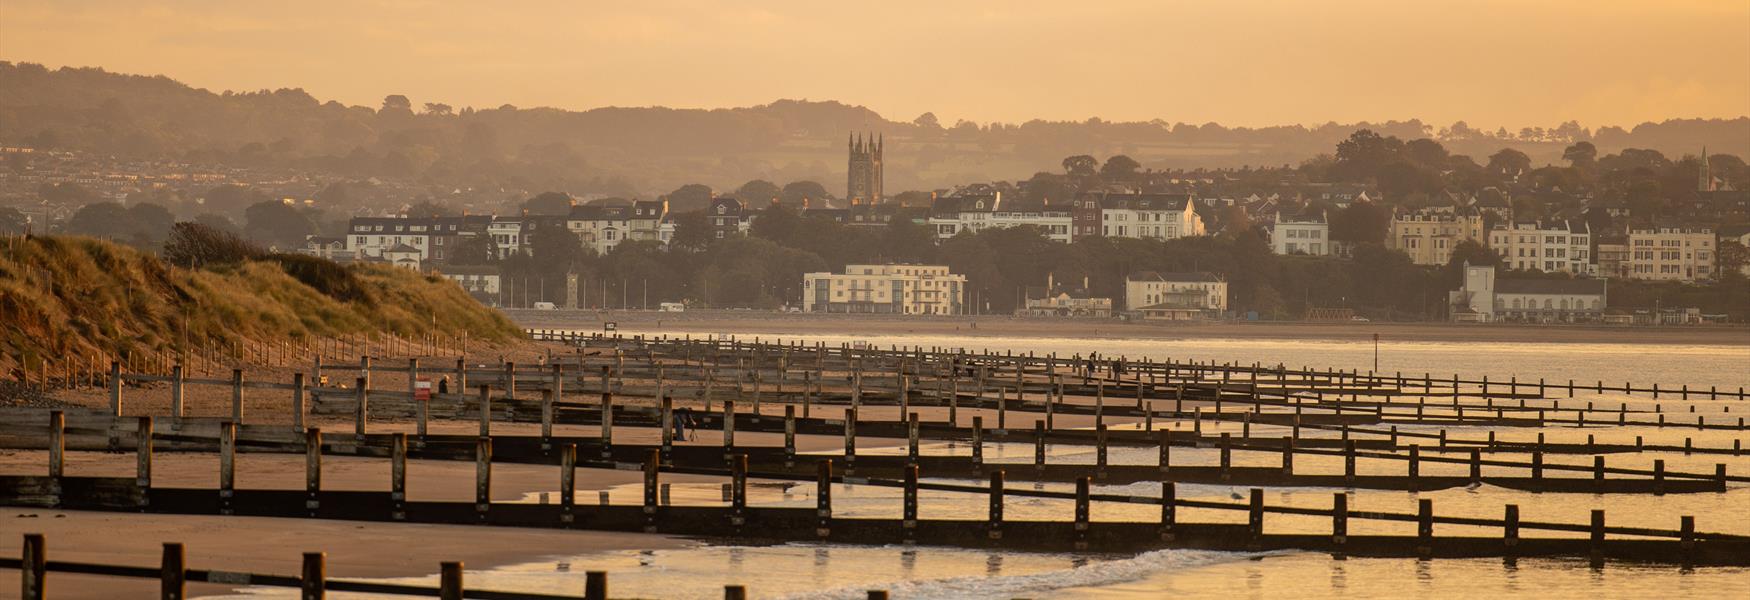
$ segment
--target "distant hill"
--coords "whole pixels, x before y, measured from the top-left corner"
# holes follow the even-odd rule
[[[58,361],[68,357],[97,358],[101,364],[127,356],[145,357],[175,355],[180,348],[229,347],[235,342],[260,344],[390,332],[413,339],[426,332],[456,337],[466,331],[471,339],[485,343],[509,341],[521,337],[520,330],[497,311],[480,305],[453,281],[388,266],[339,267],[307,256],[293,262],[304,269],[287,268],[271,260],[256,260],[205,269],[171,267],[153,255],[122,245],[85,237],[41,236],[0,238],[0,377],[11,379],[21,365],[37,365],[45,355]]]
[[[1673,157],[1709,151],[1750,156],[1750,118],[1677,120],[1588,130],[1575,123],[1510,132],[1477,132],[1460,123],[1442,128],[1416,121],[1246,128],[1164,122],[1030,122],[1018,124],[934,124],[933,118],[893,121],[867,108],[830,101],[779,100],[767,105],[730,109],[602,108],[584,111],[510,107],[460,110],[392,95],[381,108],[325,103],[299,89],[217,94],[166,78],[118,74],[90,68],[47,69],[39,65],[0,62],[0,144],[81,150],[126,157],[317,169],[348,175],[416,178],[438,184],[647,196],[698,182],[726,192],[751,179],[821,181],[831,193],[843,193],[846,136],[857,131],[885,136],[887,190],[934,189],[980,181],[1024,179],[1039,171],[1059,171],[1063,156],[1127,154],[1154,169],[1291,165],[1330,150],[1357,128],[1408,139],[1436,136],[1450,151],[1481,159],[1505,146],[1525,151],[1538,164],[1557,162],[1565,145],[1590,138],[1603,154],[1631,147],[1655,149]]]

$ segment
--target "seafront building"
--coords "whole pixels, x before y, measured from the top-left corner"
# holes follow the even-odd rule
[[[1399,250],[1408,255],[1415,264],[1429,266],[1440,266],[1448,263],[1454,250],[1460,242],[1471,241],[1481,244],[1486,244],[1482,215],[1472,208],[1448,206],[1396,213],[1392,219],[1386,241],[1389,248]]]
[[[821,272],[804,274],[803,311],[808,312],[925,315],[962,315],[966,310],[965,302],[966,278],[962,275],[951,273],[947,266],[898,264],[866,265],[847,265],[843,274]]]
[[[1692,282],[1714,279],[1717,275],[1714,271],[1716,256],[1716,238],[1713,229],[1702,227],[1659,226],[1631,229],[1629,233],[1629,247],[1630,253],[1627,276],[1633,279]]]
[[[1069,209],[1058,210],[1040,203],[1029,204],[1013,199],[1005,199],[1001,191],[990,195],[940,197],[934,201],[927,223],[938,240],[945,240],[963,232],[976,233],[983,230],[1030,226],[1052,241],[1067,243],[1072,241],[1073,220]]]
[[[1488,246],[1500,256],[1503,264],[1518,270],[1535,270],[1547,273],[1568,273],[1576,275],[1595,275],[1598,271],[1593,259],[1591,237],[1586,223],[1578,220],[1554,220],[1541,222],[1519,222],[1499,225],[1490,232]]]
[[[1220,318],[1228,307],[1228,284],[1218,276],[1208,272],[1185,273],[1158,273],[1151,270],[1129,275],[1126,282],[1126,309],[1140,318],[1151,320],[1184,320]]]
[[[1460,287],[1449,294],[1451,320],[1458,322],[1483,322],[1506,321],[1544,323],[1564,323],[1600,321],[1607,303],[1607,281],[1603,279],[1544,279],[1496,278],[1496,266],[1474,266],[1466,263],[1464,273],[1464,279]]]
[[[1329,228],[1324,211],[1316,211],[1299,215],[1286,215],[1279,212],[1271,229],[1271,243],[1273,252],[1284,255],[1297,254],[1316,256],[1327,256],[1333,253],[1329,233]]]
[[[1196,213],[1194,197],[1188,194],[1120,193],[1099,192],[1079,194],[1072,210],[1074,221],[1073,235],[1078,238],[1088,236],[1166,240],[1205,235],[1206,229],[1202,217]]]

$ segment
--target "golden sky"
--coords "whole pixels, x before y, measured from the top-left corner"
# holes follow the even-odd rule
[[[572,109],[615,106],[725,107],[761,104],[783,97],[860,103],[898,121],[932,110],[943,120],[1106,119],[1261,125],[1420,118],[1441,126],[1462,119],[1477,127],[1550,126],[1571,118],[1593,127],[1679,117],[1732,117],[1750,114],[1750,0],[1301,1],[1283,0],[908,1],[558,1],[426,2],[411,0],[260,2],[245,0],[0,0],[0,59],[164,75],[213,91],[301,87],[320,99],[375,106],[386,93],[461,106],[550,106]]]

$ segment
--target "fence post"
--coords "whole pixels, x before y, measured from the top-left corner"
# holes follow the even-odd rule
[[[49,416],[48,448],[49,452],[49,476],[55,480],[57,503],[59,494],[60,480],[64,475],[65,445],[65,416],[62,410],[52,410]]]
[[[554,414],[554,390],[551,387],[541,390],[540,408],[541,412],[541,427],[540,431],[541,439],[541,449],[544,454],[550,452],[551,448]]]
[[[1418,539],[1419,543],[1417,548],[1419,556],[1424,560],[1432,558],[1432,548],[1434,540],[1433,533],[1433,522],[1432,499],[1425,498],[1418,500]]]
[[[832,513],[831,496],[832,461],[824,458],[817,463],[817,522],[816,533],[818,538],[824,540],[829,538]]]
[[[575,476],[576,444],[564,444],[560,449],[560,483],[559,490],[561,510],[561,523],[572,523],[574,518],[572,513],[575,506]]]
[[[1514,504],[1506,504],[1504,510],[1504,519],[1503,544],[1506,549],[1506,554],[1510,557],[1514,556],[1513,550],[1519,543],[1519,507]]]
[[[323,600],[325,596],[325,552],[305,552],[303,556],[300,584],[300,600]]]
[[[1002,539],[1002,530],[1004,519],[1005,470],[997,469],[990,474],[989,492],[989,516],[987,522],[988,539],[997,540]]]
[[[972,438],[971,447],[972,454],[971,463],[975,475],[982,472],[983,460],[983,450],[982,445],[983,423],[982,416],[974,415],[971,434]]]
[[[1332,527],[1332,543],[1340,549],[1346,545],[1348,516],[1347,494],[1343,492],[1334,492],[1333,496]]]
[[[796,454],[796,443],[795,438],[796,434],[795,405],[785,405],[784,428],[784,436],[785,468],[793,467]]]
[[[1262,488],[1251,488],[1249,496],[1248,519],[1249,547],[1255,550],[1261,547],[1264,515],[1263,492]]]
[[[110,399],[110,410],[111,416],[119,417],[122,413],[122,405],[121,394],[123,382],[121,372],[121,365],[119,361],[112,361],[110,365],[110,375],[108,384]]]
[[[478,435],[481,437],[490,437],[491,433],[491,414],[492,400],[490,394],[490,386],[484,384],[479,386],[478,390],[480,415],[479,418]]]
[[[232,412],[231,417],[234,422],[241,424],[244,418],[244,400],[243,369],[233,369],[232,378]]]
[[[320,428],[308,428],[305,435],[306,457],[306,508],[309,512],[310,516],[314,516],[319,507],[319,496],[321,484],[322,438]]]
[[[144,416],[138,418],[138,423],[136,433],[136,453],[137,457],[136,486],[139,492],[139,505],[143,508],[149,504],[152,470],[153,448],[153,428],[152,417]]]
[[[905,466],[903,470],[904,476],[902,519],[902,533],[905,543],[910,544],[915,542],[915,533],[918,517],[918,478],[919,472],[918,465],[914,463]]]
[[[293,373],[291,410],[293,431],[302,431],[305,426],[306,402],[305,398],[306,390],[306,385],[303,373]]]
[[[1290,436],[1282,436],[1282,475],[1285,477],[1291,477],[1294,473],[1294,451],[1295,449],[1294,438]]]
[[[356,379],[357,386],[355,390],[356,403],[355,408],[355,436],[361,440],[365,437],[369,419],[368,400],[368,377],[360,377]]]
[[[397,521],[405,520],[407,441],[407,434],[400,432],[391,434],[390,442],[391,462],[391,489],[390,496],[392,508],[391,518]]]
[[[1080,550],[1086,550],[1088,546],[1087,542],[1090,517],[1090,477],[1083,476],[1076,479],[1075,518],[1074,528],[1075,532],[1075,549]]]
[[[440,600],[464,600],[463,563],[459,562],[441,562],[440,567]]]
[[[172,414],[174,418],[180,419],[184,415],[183,380],[183,366],[179,363],[173,365],[171,374],[172,380],[171,401],[172,399]]]
[[[855,408],[845,409],[844,434],[844,448],[845,474],[850,475],[854,473],[855,466],[855,428],[857,412]]]
[[[186,574],[184,546],[180,543],[164,542],[161,561],[161,597],[165,600],[183,600],[186,596]]]
[[[607,573],[603,571],[587,571],[586,576],[584,600],[607,600],[608,596],[608,590]]]
[[[46,586],[46,543],[44,534],[24,534],[20,570],[21,582],[21,600],[43,600],[47,599]]]
[[[226,421],[219,424],[219,461],[220,465],[219,482],[220,512],[225,515],[232,514],[232,503],[235,487],[235,462],[237,429],[235,423]]]
[[[659,481],[659,472],[661,461],[661,455],[660,450],[651,450],[647,457],[643,466],[643,494],[644,532],[654,534],[657,530],[657,524]]]
[[[488,437],[477,438],[476,449],[476,511],[482,521],[486,519],[490,506],[492,446],[492,439]]]
[[[1163,541],[1173,541],[1176,536],[1175,528],[1176,524],[1176,484],[1171,481],[1162,481],[1162,496],[1159,534]]]

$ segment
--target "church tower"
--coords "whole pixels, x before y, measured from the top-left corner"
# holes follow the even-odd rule
[[[1698,191],[1715,191],[1716,187],[1711,172],[1708,159],[1706,147],[1703,146],[1699,160],[1699,168]]]
[[[855,134],[848,137],[848,149],[849,155],[846,199],[853,204],[861,203],[874,204],[883,201],[883,136],[871,135],[866,141],[861,134]]]

